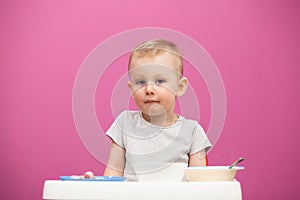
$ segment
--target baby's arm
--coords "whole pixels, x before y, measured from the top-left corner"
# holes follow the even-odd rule
[[[104,176],[122,176],[124,175],[125,157],[125,150],[117,144],[114,141],[111,146],[109,159],[105,170],[104,172]]]
[[[200,150],[202,151],[196,153],[189,156],[189,164],[190,168],[192,166],[205,166],[207,165],[206,160],[206,152],[204,148],[203,150]]]

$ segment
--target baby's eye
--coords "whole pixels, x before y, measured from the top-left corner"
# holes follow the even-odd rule
[[[138,82],[137,80],[136,85],[144,85],[145,83],[145,81],[141,80],[139,81]]]
[[[154,82],[157,84],[162,84],[166,82],[165,80],[159,79]]]

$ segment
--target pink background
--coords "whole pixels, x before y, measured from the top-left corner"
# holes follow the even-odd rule
[[[300,170],[299,149],[300,87],[299,72],[300,59],[299,34],[300,6],[298,1],[288,0],[250,1],[231,0],[227,1],[191,1],[155,0],[144,2],[135,0],[129,1],[21,1],[13,0],[0,2],[0,42],[1,46],[0,59],[0,89],[1,177],[0,199],[41,199],[43,182],[48,179],[56,179],[61,175],[79,174],[87,170],[94,170],[99,176],[103,171],[104,166],[95,159],[83,146],[77,134],[72,115],[72,90],[77,71],[85,58],[96,45],[113,35],[129,29],[151,26],[173,29],[190,36],[206,49],[217,65],[222,76],[226,90],[227,100],[227,116],[222,134],[209,156],[210,165],[228,164],[240,156],[246,157],[243,164],[247,169],[237,174],[243,188],[243,198],[247,200],[282,199],[299,199]],[[208,116],[204,115],[203,124],[207,129]],[[103,126],[107,127],[113,119],[106,119]],[[97,92],[97,101],[102,101]]]

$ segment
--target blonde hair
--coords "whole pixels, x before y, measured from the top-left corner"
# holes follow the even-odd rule
[[[134,57],[139,58],[148,56],[153,57],[161,54],[167,52],[172,54],[178,58],[177,60],[178,60],[180,66],[181,74],[183,74],[183,62],[182,55],[178,47],[173,42],[162,39],[153,39],[155,40],[150,40],[142,43],[136,46],[132,51],[130,55],[128,67],[129,70],[131,63],[131,62]]]

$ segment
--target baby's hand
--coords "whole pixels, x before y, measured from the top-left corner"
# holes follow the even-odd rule
[[[86,171],[88,172],[85,172],[83,176],[85,177],[83,178],[88,178],[93,179],[94,177],[94,173],[90,171]]]
[[[94,177],[94,176],[93,172],[89,171],[86,172],[82,175],[72,175],[71,178],[74,179],[85,179],[85,178],[89,179],[93,179]]]

